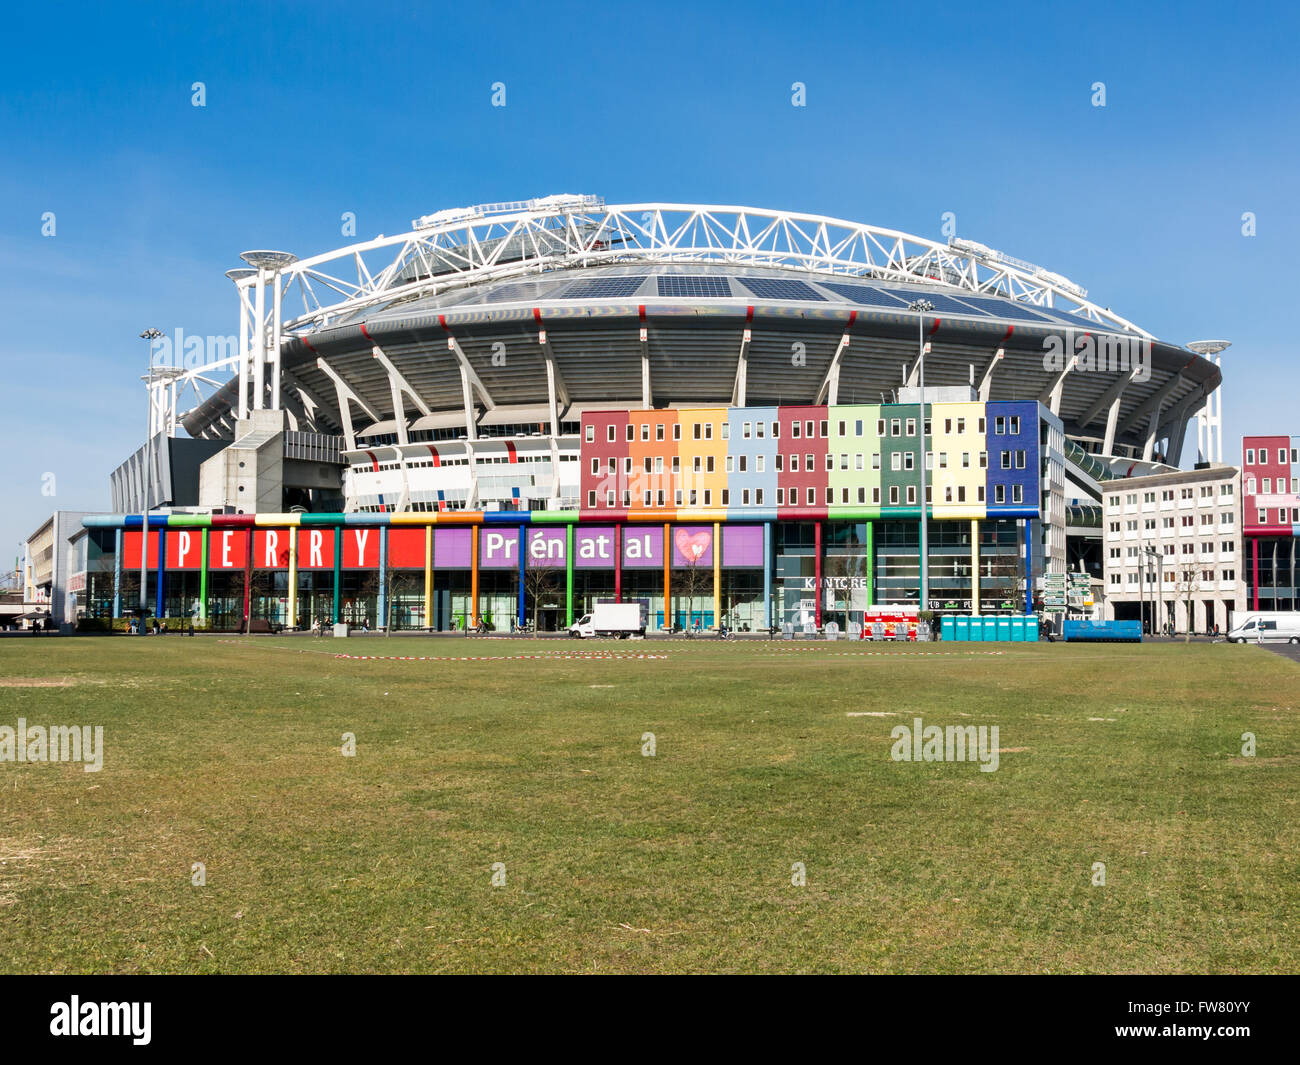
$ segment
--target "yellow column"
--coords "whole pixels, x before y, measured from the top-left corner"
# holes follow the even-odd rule
[[[426,629],[432,629],[432,595],[433,591],[432,576],[432,560],[433,526],[428,524],[425,528],[425,561],[424,584],[424,611],[426,623]]]
[[[289,538],[288,583],[288,627],[295,630],[298,626],[297,603],[297,544],[299,530],[297,526],[288,528]]]
[[[972,574],[971,595],[972,615],[978,616],[980,612],[979,565],[979,520],[971,520],[971,560]]]
[[[715,522],[713,528],[713,598],[715,621],[715,627],[720,627],[722,623],[721,612],[720,577],[721,551],[721,524]]]
[[[471,590],[471,612],[470,623],[472,627],[477,627],[479,619],[478,591],[479,587],[479,525],[474,525],[472,529]]]

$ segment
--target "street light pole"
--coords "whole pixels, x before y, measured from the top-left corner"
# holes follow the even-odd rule
[[[924,333],[924,315],[934,310],[934,305],[923,298],[910,303],[909,309],[918,313],[918,377],[920,393],[920,423],[919,427],[920,443],[919,463],[920,471],[920,596],[919,611],[927,611],[929,599],[928,550],[928,520],[926,494],[926,467],[927,451],[925,378],[924,373],[925,350]]]
[[[154,397],[152,388],[154,377],[152,354],[152,343],[163,335],[158,329],[150,328],[138,335],[146,341],[148,372],[146,378],[148,416],[147,417],[146,458],[143,481],[142,520],[140,572],[140,591],[139,606],[147,615],[147,553],[149,530],[148,518],[152,507],[152,493],[154,417]]]

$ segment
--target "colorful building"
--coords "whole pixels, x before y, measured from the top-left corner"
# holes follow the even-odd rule
[[[498,630],[536,618],[542,628],[559,628],[602,599],[646,601],[653,630],[675,625],[759,629],[775,624],[847,624],[869,605],[918,603],[922,462],[930,525],[931,609],[962,612],[1025,611],[1024,575],[1050,505],[1043,488],[1049,437],[1060,423],[1038,402],[927,402],[929,446],[922,455],[920,403],[589,410],[579,420],[577,507],[526,510],[527,486],[505,483],[529,472],[508,458],[494,468],[495,509],[368,510],[344,513],[158,513],[141,515],[96,515],[84,519],[99,556],[114,558],[114,569],[90,575],[89,611],[119,617],[138,601],[142,543],[150,608],[163,617],[204,619],[214,628],[238,629],[251,619],[294,628],[335,621],[407,629],[449,629],[485,621]]]
[[[1244,564],[1249,608],[1260,610],[1292,610],[1300,608],[1300,597],[1297,593],[1297,539],[1300,535],[1300,449],[1296,445],[1297,438],[1286,436],[1246,436],[1242,443],[1242,532],[1245,548]]]

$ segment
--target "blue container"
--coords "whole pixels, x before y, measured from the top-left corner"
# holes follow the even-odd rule
[[[1039,638],[1039,618],[1035,615],[1029,615],[1024,618],[1025,626],[1025,633],[1024,637],[1027,642],[1037,642]]]
[[[957,618],[950,615],[946,615],[941,618],[941,637],[944,642],[956,640],[956,626]]]
[[[1009,642],[1011,639],[1011,621],[1010,617],[1000,617],[996,619],[997,635],[997,639],[1002,642]]]
[[[1018,616],[1009,617],[1010,627],[1010,638],[1012,642],[1023,642],[1025,638],[1025,618]]]
[[[985,642],[996,642],[998,639],[998,620],[996,617],[980,618],[982,630],[982,640]]]
[[[1126,621],[1108,621],[1068,620],[1063,622],[1062,629],[1063,638],[1067,641],[1119,642],[1142,642],[1141,624],[1138,620]]]
[[[973,642],[983,642],[983,629],[981,619],[977,617],[971,617],[966,619],[967,625],[967,640]]]

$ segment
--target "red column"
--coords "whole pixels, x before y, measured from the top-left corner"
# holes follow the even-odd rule
[[[253,554],[253,528],[249,526],[246,530],[246,556],[245,577],[243,593],[243,614],[244,632],[248,634],[251,612],[250,608],[251,600],[251,583],[254,565]],[[336,550],[340,550],[340,545],[336,543]]]
[[[1252,550],[1252,602],[1251,609],[1259,610],[1259,538],[1256,536],[1251,538]]]
[[[822,601],[823,595],[821,583],[822,577],[822,523],[818,521],[814,523],[815,537],[814,567],[815,601],[815,625],[820,629],[822,622]]]
[[[614,570],[615,598],[617,602],[622,602],[621,572],[622,546],[622,525],[615,525],[614,550]]]

